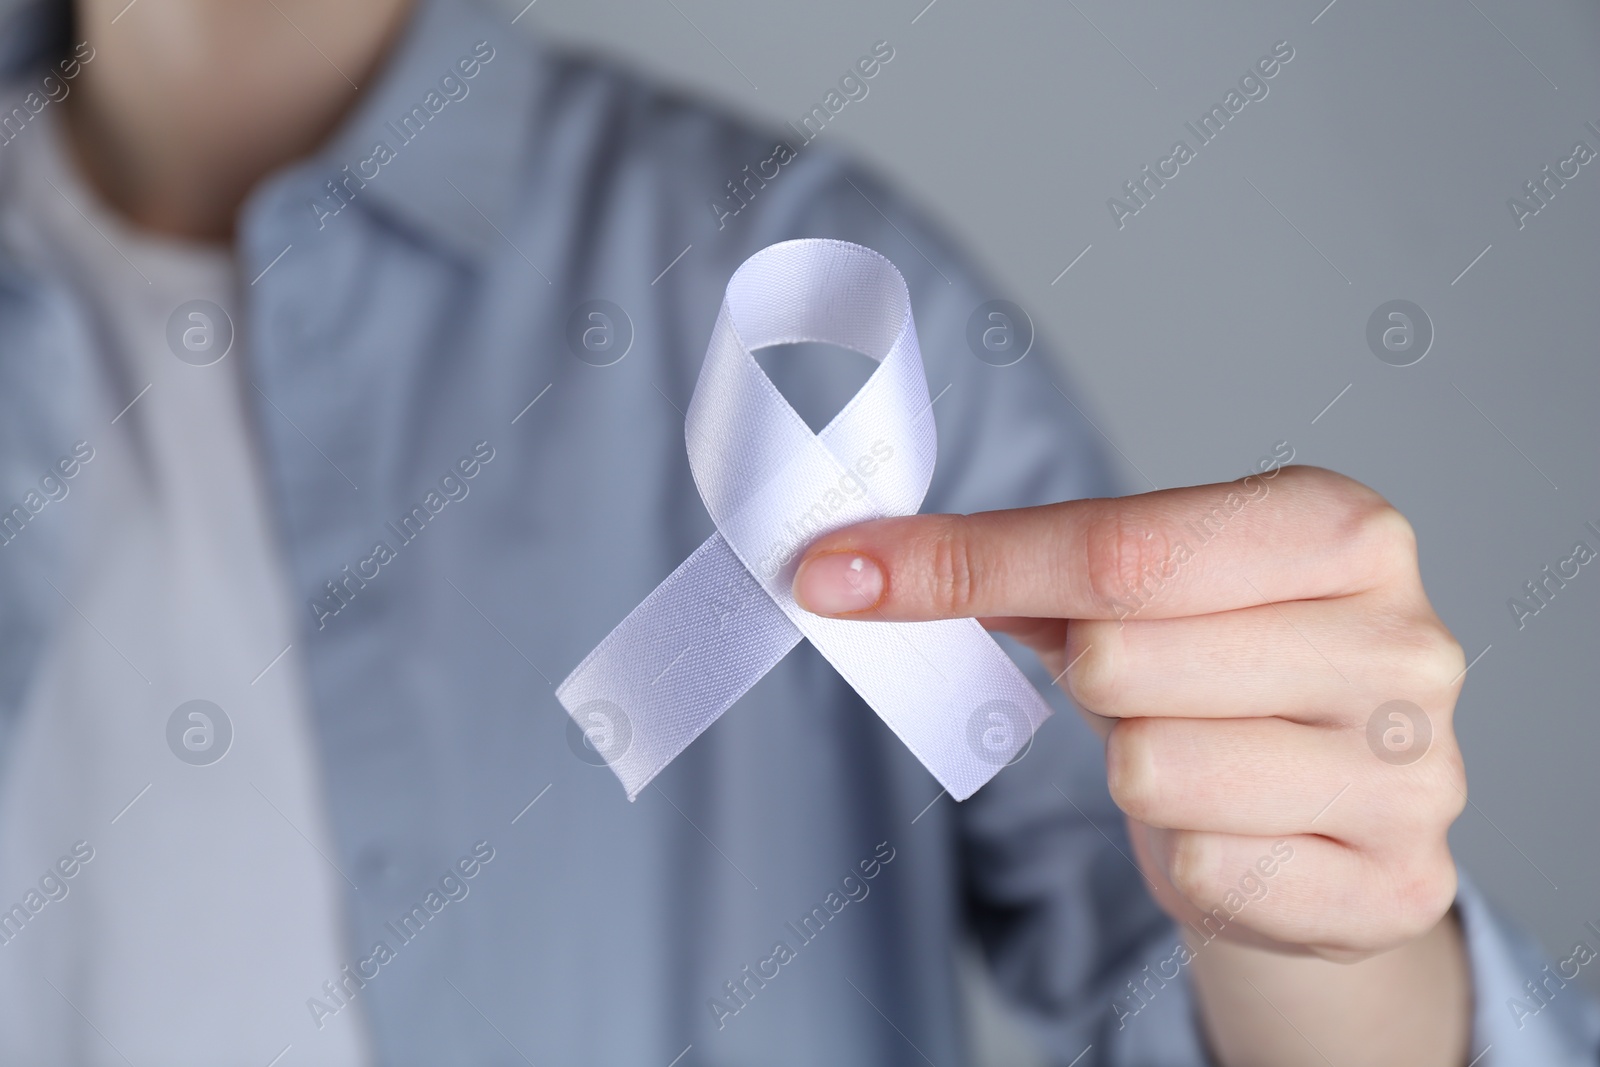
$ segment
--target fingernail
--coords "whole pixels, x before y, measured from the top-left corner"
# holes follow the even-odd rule
[[[803,562],[796,575],[793,585],[794,596],[802,608],[813,613],[823,615],[842,615],[866,610],[876,605],[883,595],[885,583],[882,569],[873,560],[848,552],[833,552],[810,558]]]

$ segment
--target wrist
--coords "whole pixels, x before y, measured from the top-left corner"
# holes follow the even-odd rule
[[[1309,955],[1296,955],[1220,940],[1190,946],[1194,956],[1190,969],[1206,1039],[1219,1063],[1231,1067],[1278,1067],[1345,1062],[1413,1067],[1460,1067],[1465,1063],[1471,1033],[1472,997],[1470,970],[1460,925],[1453,909],[1425,934],[1394,949],[1349,964]]]

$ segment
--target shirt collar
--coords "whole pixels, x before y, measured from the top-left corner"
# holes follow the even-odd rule
[[[312,161],[310,171],[322,190],[327,179],[344,180],[352,173],[372,175],[376,147],[382,143],[393,153],[356,197],[388,209],[401,221],[474,257],[497,240],[517,197],[549,68],[528,35],[514,27],[504,12],[482,0],[420,0],[406,28],[354,110]],[[403,122],[417,108],[430,116],[408,142]],[[467,79],[458,65],[463,59],[478,61],[477,75]],[[464,85],[466,96],[452,100],[446,91],[459,95]]]
[[[357,199],[381,206],[401,222],[473,258],[496,240],[514,205],[553,65],[525,32],[488,0],[420,0],[385,62],[369,79],[354,109],[316,155],[278,176],[292,183],[297,176],[319,196],[329,179],[341,180],[371,158],[380,141],[395,154],[359,191]],[[40,63],[60,47],[70,29],[70,0],[22,0],[0,19],[0,78],[11,77]],[[415,107],[427,108],[430,93],[447,102],[410,142],[402,142],[397,130]],[[494,51],[472,79],[464,78],[457,64],[482,43]],[[469,90],[464,98],[451,101],[439,83],[449,74]]]

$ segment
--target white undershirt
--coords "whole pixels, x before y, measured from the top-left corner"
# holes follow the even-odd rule
[[[365,1063],[368,1046],[357,1002],[316,1030],[305,1002],[348,961],[341,930],[343,877],[334,867],[299,654],[254,433],[237,268],[229,250],[135,233],[97,201],[66,158],[52,107],[0,151],[9,194],[0,209],[0,225],[34,268],[66,281],[93,322],[95,398],[86,424],[50,447],[66,455],[80,438],[95,450],[62,500],[50,503],[18,536],[56,538],[67,524],[87,534],[65,575],[60,616],[0,774],[0,910],[20,902],[76,841],[87,840],[95,853],[65,884],[67,896],[43,905],[0,950],[0,1063],[264,1067],[290,1045],[281,1066]],[[236,329],[232,348],[219,363],[196,367],[177,358],[167,340],[172,310],[198,298],[228,309]],[[168,748],[167,720],[179,705],[196,698],[215,702],[232,722],[232,746],[220,761],[202,767],[184,763]],[[29,487],[2,486],[6,501]]]

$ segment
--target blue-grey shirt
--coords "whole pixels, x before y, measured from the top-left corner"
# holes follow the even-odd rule
[[[250,195],[237,236],[246,293],[234,316],[245,336],[259,439],[300,620],[338,866],[347,873],[348,958],[361,961],[477,841],[495,849],[463,901],[357,989],[382,1064],[958,1064],[968,1058],[956,956],[972,943],[1057,1064],[1206,1064],[1177,931],[1147,895],[1105,788],[1100,744],[1074,713],[1052,718],[1024,758],[958,806],[810,647],[798,647],[632,803],[575,733],[552,687],[711,531],[686,465],[682,419],[727,277],[746,256],[775,241],[809,236],[844,238],[884,252],[907,278],[935,407],[940,458],[926,510],[961,511],[1035,504],[1110,491],[1096,433],[1058,385],[1044,344],[1004,368],[977,359],[966,338],[972,312],[999,293],[914,207],[801,130],[754,131],[604,66],[531,45],[499,10],[464,0],[424,0],[387,66],[317,156],[274,174]],[[28,263],[0,262],[0,477],[24,486],[74,434],[83,323]],[[1600,1022],[1575,987],[1559,995],[1537,952],[1502,927],[1466,881],[1458,904],[1471,947],[1477,1002],[1474,1054],[1493,1045],[1483,1064],[1596,1064]],[[115,530],[19,539],[0,554],[0,723],[11,733],[44,636],[65,612],[45,581],[81,542]],[[820,354],[767,364],[800,413],[818,427],[866,378],[867,361]],[[427,497],[476,456],[469,494],[434,511]],[[3,46],[14,71],[37,59],[41,40],[18,25]],[[581,343],[595,301],[606,301],[608,338]],[[315,1041],[314,1014],[284,1041]],[[373,563],[378,542],[403,548]]]

